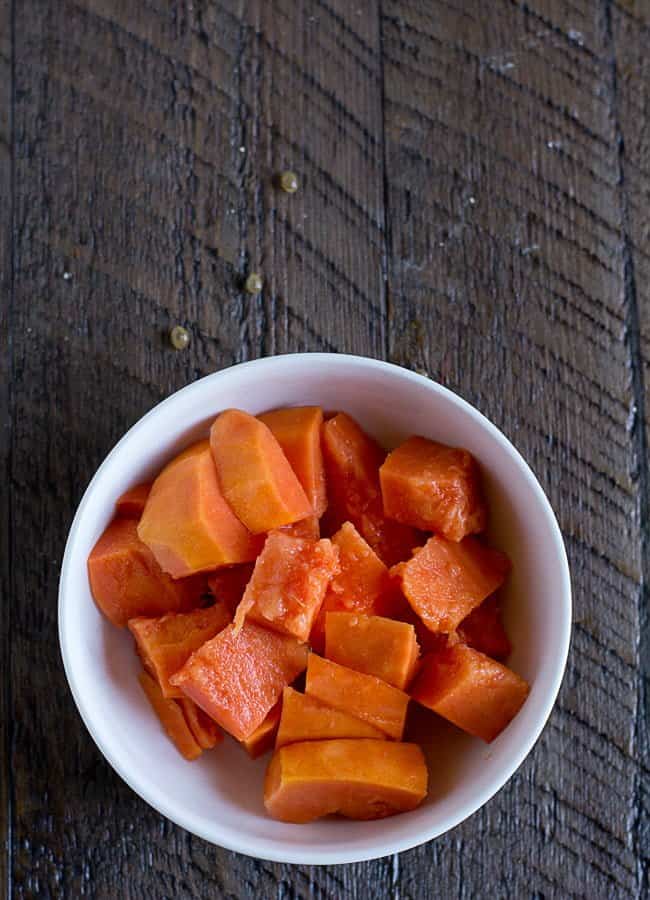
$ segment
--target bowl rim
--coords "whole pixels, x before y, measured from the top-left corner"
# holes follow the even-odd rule
[[[441,836],[459,825],[482,807],[505,786],[535,746],[553,709],[565,672],[571,638],[572,592],[569,565],[561,530],[549,501],[531,468],[510,440],[481,412],[453,391],[433,379],[389,362],[359,355],[315,352],[281,354],[236,364],[206,375],[172,393],[154,406],[131,426],[107,454],[89,482],[78,505],[67,537],[60,573],[58,597],[58,626],[59,646],[66,678],[83,723],[106,760],[127,785],[147,803],[171,821],[212,844],[256,858],[275,862],[309,865],[345,864],[370,860],[405,851]],[[113,458],[162,408],[177,402],[180,395],[186,396],[200,390],[205,381],[216,382],[244,369],[258,369],[261,375],[280,361],[301,364],[351,365],[370,371],[380,371],[427,387],[457,406],[491,435],[521,471],[544,511],[553,539],[554,549],[562,564],[561,642],[554,655],[556,662],[550,683],[542,699],[535,726],[520,744],[496,780],[485,786],[441,825],[419,829],[417,834],[373,842],[373,846],[362,851],[345,848],[325,849],[299,847],[294,850],[288,842],[282,849],[277,839],[255,838],[255,846],[248,845],[238,837],[238,832],[221,827],[217,838],[195,820],[191,812],[172,810],[166,801],[163,790],[157,796],[116,758],[94,726],[92,713],[77,680],[67,647],[68,622],[65,598],[68,584],[73,576],[71,559],[85,510],[91,501],[94,487]]]

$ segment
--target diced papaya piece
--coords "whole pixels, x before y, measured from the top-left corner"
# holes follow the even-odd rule
[[[374,726],[395,740],[401,740],[409,698],[407,694],[372,675],[361,673],[311,653],[308,660],[305,692],[336,709],[346,712]]]
[[[142,513],[152,485],[149,481],[137,485],[123,493],[118,499],[115,507],[116,515],[128,518],[134,518],[139,519]]]
[[[387,568],[351,522],[345,522],[332,538],[332,543],[339,549],[339,561],[340,571],[332,578],[310,636],[310,643],[317,652],[322,652],[324,648],[325,632],[325,615],[331,611],[346,611],[372,614],[380,612],[388,614],[386,607],[394,593],[393,583]]]
[[[207,587],[211,594],[218,600],[223,600],[233,617],[236,609],[242,598],[253,571],[254,563],[246,563],[239,566],[225,567],[210,575],[207,580]]]
[[[302,538],[312,540],[318,540],[320,537],[320,524],[319,519],[315,516],[310,516],[297,522],[279,528],[274,530],[292,537]]]
[[[387,735],[376,727],[346,712],[334,708],[312,696],[298,692],[290,687],[286,687],[283,692],[282,711],[276,741],[276,748],[292,743],[310,740],[319,740],[341,738],[358,738],[387,739]]]
[[[208,716],[189,698],[183,697],[177,701],[182,710],[183,714],[191,732],[201,749],[212,749],[219,743],[223,741],[223,734],[216,723]]]
[[[328,539],[313,541],[290,537],[278,531],[272,531],[267,538],[264,548],[257,561],[234,620],[237,628],[246,618],[286,634],[294,635],[301,641],[307,641],[315,617],[318,613],[331,578],[338,570],[338,551]]]
[[[179,688],[225,730],[241,741],[248,739],[263,721],[280,696],[284,687],[291,682],[304,670],[307,660],[307,649],[294,638],[262,628],[246,621],[240,631],[236,632],[233,625],[228,626],[194,653],[180,671],[170,679],[172,684]]]
[[[423,663],[412,689],[412,698],[437,713],[463,730],[490,743],[509,724],[524,703],[529,691],[529,685],[509,668],[460,642],[438,653],[431,654],[424,658]]]
[[[148,547],[140,541],[137,532],[137,523],[135,519],[119,518],[114,520],[103,533],[89,555],[87,564],[90,587],[94,599],[99,609],[113,624],[123,628],[132,617],[144,615],[159,616],[165,613],[189,610],[198,604],[202,590],[202,581],[193,578],[175,582],[163,572]]]
[[[138,533],[141,539],[151,550],[161,567],[175,578],[255,559],[261,546],[260,539],[253,536],[233,513],[220,490],[215,467],[210,450],[201,442],[198,449],[191,448],[167,466],[154,482],[138,527]]]
[[[335,813],[351,819],[364,820],[377,819],[416,808],[427,794],[428,772],[422,750],[415,744],[366,739],[339,739],[296,743],[277,749],[266,772],[264,795],[265,808],[272,817],[281,821],[301,824]]]
[[[403,691],[407,687],[415,671],[419,650],[414,627],[409,624],[383,617],[341,612],[327,612],[325,634],[325,654],[328,659],[354,670],[375,676]]]
[[[388,455],[380,470],[380,477],[384,512],[387,517],[417,528],[442,534],[447,540],[460,541],[467,535],[483,531],[487,520],[487,508],[482,496],[478,466],[468,451],[451,447],[420,437],[411,437]]]
[[[327,499],[321,443],[321,429],[323,422],[323,410],[319,407],[310,406],[277,409],[258,416],[259,420],[266,424],[278,442],[300,482],[317,518],[323,514],[327,505]]]
[[[458,628],[458,635],[460,640],[477,650],[497,660],[505,660],[511,652],[511,644],[503,624],[500,604],[497,595],[486,598],[481,605],[477,607],[463,620]]]
[[[263,721],[248,738],[241,742],[246,751],[253,760],[257,758],[273,748],[280,720],[282,701],[278,701],[271,709]]]
[[[223,494],[236,515],[250,531],[256,534],[293,523],[314,514],[312,506],[280,445],[268,427],[260,420],[241,410],[231,409],[220,414],[212,425],[210,436],[210,444]]]
[[[323,450],[327,480],[328,508],[325,516],[326,534],[332,533],[349,519],[377,554],[388,566],[408,558],[413,548],[422,542],[417,531],[409,526],[387,519],[384,514],[380,488],[379,469],[385,459],[385,453],[378,444],[365,434],[356,422],[344,413],[340,413],[324,423],[322,430]]]
[[[142,671],[139,676],[140,684],[168,736],[182,755],[189,761],[198,758],[203,750],[192,733],[180,705],[175,700],[164,698],[156,681],[147,672]]]
[[[183,614],[171,613],[159,618],[137,617],[129,620],[128,626],[134,637],[138,652],[145,668],[157,681],[165,698],[183,697],[181,690],[171,685],[169,678],[183,666],[191,654],[230,623],[231,615],[223,602],[216,602],[213,606]]]
[[[502,584],[511,568],[509,560],[504,553],[488,547],[475,538],[469,536],[460,542],[449,541],[439,535],[428,540],[425,546],[417,550],[409,561],[395,566],[391,571],[400,578],[403,593],[415,611],[431,631],[453,632],[467,615]]]

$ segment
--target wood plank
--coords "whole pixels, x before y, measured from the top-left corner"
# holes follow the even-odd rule
[[[628,298],[628,312],[625,323],[625,338],[628,348],[630,364],[629,375],[634,397],[634,408],[628,424],[630,435],[635,451],[635,476],[638,488],[637,518],[641,525],[641,550],[642,584],[638,592],[640,669],[634,740],[637,763],[636,807],[631,825],[631,840],[637,859],[641,897],[650,893],[650,682],[650,623],[649,614],[650,592],[650,478],[649,471],[650,423],[650,296],[650,223],[647,215],[650,201],[650,4],[646,2],[627,2],[619,5],[608,3],[606,20],[610,45],[612,91],[620,162],[619,180],[623,199],[622,241],[626,270],[626,291]]]
[[[627,427],[635,399],[629,377],[631,352],[622,332],[630,309],[620,231],[623,206],[607,56],[608,37],[601,12],[594,4],[570,2],[493,3],[488,18],[483,4],[391,0],[383,5],[389,243],[389,347],[392,360],[424,369],[474,403],[501,427],[530,461],[557,512],[567,540],[575,587],[575,630],[569,666],[557,708],[536,750],[508,787],[480,813],[444,839],[400,857],[399,889],[404,895],[425,896],[440,882],[448,886],[449,896],[474,896],[486,884],[502,896],[639,896],[639,878],[628,827],[638,802],[634,736],[639,587],[642,574],[635,451]]]
[[[0,206],[0,335],[4,349],[0,356],[0,467],[4,485],[9,484],[11,440],[12,390],[12,349],[10,334],[13,302],[12,237],[12,221],[13,207],[11,170],[12,166],[11,150],[12,134],[11,112],[12,108],[12,29],[10,0],[0,0],[0,196],[4,200]],[[5,489],[0,492],[0,606],[4,611],[0,625],[0,651],[2,679],[2,689],[0,693],[0,744],[3,754],[3,763],[0,772],[0,845],[3,849],[0,859],[0,890],[11,896],[11,852],[13,843],[12,826],[12,774],[10,763],[12,736],[9,661],[11,653],[11,575],[10,554],[12,513],[9,492]]]

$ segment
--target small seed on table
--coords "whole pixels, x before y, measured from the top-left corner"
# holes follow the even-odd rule
[[[176,324],[169,332],[169,341],[176,350],[182,350],[187,348],[190,343],[190,335],[186,328]]]
[[[283,171],[279,178],[280,187],[286,192],[291,194],[296,192],[299,187],[299,181],[296,173],[289,171]]]
[[[252,294],[260,293],[263,287],[263,281],[261,277],[258,273],[252,272],[247,276],[244,286],[247,293]]]

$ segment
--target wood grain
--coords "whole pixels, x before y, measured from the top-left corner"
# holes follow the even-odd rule
[[[8,335],[8,353],[0,355],[0,445],[5,487],[0,493],[0,586],[3,683],[0,729],[5,755],[0,791],[3,854],[0,875],[8,897],[134,898],[247,897],[307,898],[644,897],[648,890],[648,669],[647,585],[650,579],[648,485],[650,330],[648,201],[650,197],[650,11],[645,0],[495,0],[489,10],[478,0],[265,0],[29,0],[0,0],[0,196],[0,271],[0,332]],[[297,350],[349,351],[386,358],[428,372],[476,404],[508,434],[534,468],[551,499],[568,543],[575,589],[575,625],[570,663],[558,706],[532,756],[498,797],[450,835],[402,855],[351,866],[317,868],[265,863],[210,846],[164,820],[126,787],[105,763],[78,719],[63,676],[56,639],[56,589],[65,536],[83,488],[114,441],[158,399],[203,374],[247,358]],[[166,331],[177,321],[189,328],[193,342],[184,354],[170,350]],[[292,197],[278,191],[272,179],[285,167],[298,171],[302,188]],[[265,290],[252,298],[241,289],[249,270],[261,272]]]

